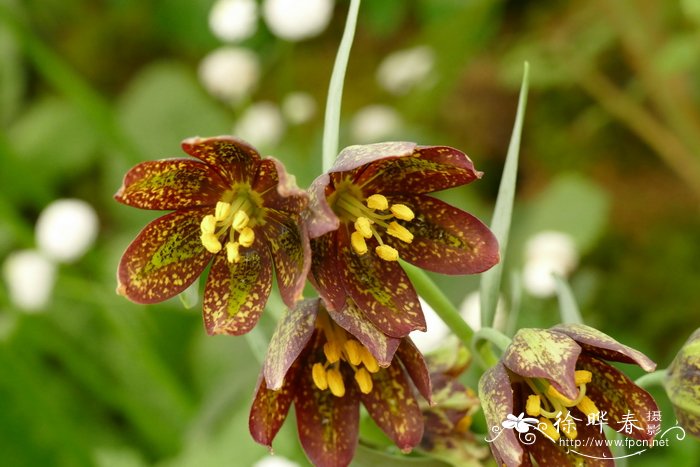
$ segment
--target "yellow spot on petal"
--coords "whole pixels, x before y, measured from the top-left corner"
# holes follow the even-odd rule
[[[244,247],[250,247],[253,243],[255,239],[255,233],[250,227],[246,227],[241,230],[239,237],[239,243]]]
[[[320,390],[324,390],[328,388],[328,382],[326,376],[326,372],[323,365],[320,363],[315,363],[312,368],[312,375],[314,383]]]
[[[387,198],[380,194],[374,194],[367,198],[366,202],[367,206],[371,209],[378,210],[385,210],[389,207]]]
[[[526,407],[526,413],[531,416],[535,417],[540,415],[540,405],[541,403],[539,395],[529,395],[527,400]]]
[[[223,201],[219,201],[216,205],[215,212],[215,220],[219,221],[223,221],[230,215],[231,211],[231,204]]]
[[[415,216],[414,212],[407,206],[403,204],[395,204],[391,206],[391,211],[394,216],[398,219],[408,221],[414,220]]]
[[[397,250],[392,247],[388,245],[380,245],[374,250],[380,258],[386,261],[397,261],[399,257]]]
[[[367,217],[358,217],[354,224],[356,231],[360,233],[366,240],[372,237],[371,222]]]
[[[592,380],[592,374],[590,371],[584,370],[579,370],[575,371],[575,382],[576,386],[580,386],[582,384],[586,384],[591,382]]]
[[[368,249],[364,238],[359,231],[356,231],[351,234],[351,244],[354,251],[360,255],[367,253]]]
[[[326,377],[328,384],[328,386],[332,394],[337,397],[343,397],[345,393],[345,388],[342,376],[339,370],[335,368],[330,368],[326,373]]]
[[[217,253],[223,248],[217,237],[212,233],[203,233],[200,238],[204,246],[209,252],[213,253]]]
[[[389,225],[386,231],[389,235],[393,236],[406,243],[411,243],[414,237],[412,233],[407,229],[396,222],[392,221]]]
[[[350,339],[345,342],[344,347],[345,352],[347,356],[347,360],[353,365],[357,366],[362,363],[361,355],[361,351],[362,347],[360,343],[354,339]]]
[[[228,262],[232,263],[240,261],[239,244],[234,242],[226,242],[226,250],[227,258]]]
[[[361,392],[365,394],[369,394],[371,392],[373,385],[372,379],[370,373],[364,368],[360,368],[355,374],[355,380],[359,387]]]
[[[234,215],[232,223],[232,228],[239,232],[246,227],[249,221],[249,216],[245,211],[239,210]]]

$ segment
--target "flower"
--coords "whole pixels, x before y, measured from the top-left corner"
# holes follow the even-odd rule
[[[395,95],[401,95],[406,94],[418,85],[422,84],[426,85],[430,83],[429,79],[435,67],[435,54],[432,48],[425,46],[419,46],[394,52],[385,58],[380,65],[377,71],[376,76],[377,80],[383,88]]]
[[[625,346],[599,331],[584,325],[564,324],[548,329],[520,329],[499,362],[484,373],[479,384],[480,398],[488,426],[498,435],[489,441],[492,452],[498,464],[510,466],[530,465],[530,455],[540,465],[579,465],[582,460],[579,454],[602,461],[606,458],[612,466],[610,449],[605,445],[604,425],[639,440],[652,440],[655,434],[650,414],[659,413],[654,398],[605,360],[637,364],[647,371],[653,371],[656,365],[640,352]],[[538,429],[519,435],[502,422],[518,413],[525,417],[539,417]],[[570,439],[582,439],[574,454],[557,442],[562,434]]]
[[[666,376],[665,387],[677,418],[681,426],[691,434],[700,438],[700,329],[697,329],[687,340],[669,367]]]
[[[564,277],[568,277],[578,264],[578,253],[574,239],[566,233],[557,231],[541,231],[528,239],[525,246],[525,263],[523,273],[523,285],[528,292],[537,297],[548,297],[554,295],[556,291],[556,283],[555,274]]]
[[[207,54],[201,62],[198,69],[198,76],[204,88],[212,95],[224,101],[235,104],[249,96],[256,86],[260,77],[260,66],[258,56],[252,51],[243,47],[223,46]]]
[[[270,344],[251,410],[249,421],[251,434],[257,442],[269,446],[286,418],[290,405],[294,402],[298,431],[302,446],[312,463],[318,466],[346,466],[351,460],[358,441],[359,405],[361,400],[374,422],[404,451],[409,451],[420,442],[423,431],[423,418],[409,378],[423,397],[429,401],[431,393],[429,375],[422,356],[408,338],[400,340],[387,337],[375,328],[367,328],[365,334],[353,336],[333,321],[322,305],[320,299],[311,299],[301,302],[281,319]],[[363,342],[369,341],[384,341],[384,350],[375,356]]]
[[[4,279],[11,302],[18,308],[26,312],[38,312],[43,310],[47,305],[51,297],[56,279],[56,265],[38,251],[28,249],[12,252],[5,260],[2,266]]]
[[[334,6],[334,0],[264,0],[262,7],[263,16],[271,32],[280,38],[290,41],[298,41],[317,36],[324,31],[330,22]]]
[[[271,289],[273,263],[281,295],[287,305],[292,306],[299,297],[304,284],[310,261],[308,241],[300,216],[307,203],[307,195],[297,187],[280,162],[272,158],[261,158],[255,149],[240,139],[222,136],[211,138],[192,138],[182,141],[183,150],[200,161],[184,158],[142,162],[129,171],[115,197],[117,201],[140,209],[174,210],[147,225],[125,251],[118,268],[119,293],[138,303],[153,303],[165,300],[181,292],[194,282],[213,258],[204,293],[203,303],[205,327],[210,334],[242,334],[250,330],[258,320]]]
[[[254,34],[257,28],[258,14],[258,6],[255,0],[217,0],[212,7],[209,14],[209,25],[212,32],[219,39],[226,42],[236,42],[244,40],[248,38]]]
[[[458,150],[442,146],[421,146],[403,141],[348,147],[340,153],[333,167],[314,181],[309,190],[311,200],[307,214],[307,223],[312,242],[313,256],[310,278],[328,304],[330,310],[343,310],[348,302],[356,305],[365,317],[384,333],[392,337],[403,337],[413,330],[425,330],[425,322],[415,290],[398,262],[399,258],[427,270],[449,274],[465,274],[481,272],[499,262],[498,242],[488,228],[473,216],[426,194],[466,184],[480,177],[469,158]]]
[[[41,213],[37,221],[35,231],[36,238],[39,249],[49,258],[58,262],[71,262],[80,258],[92,245],[97,237],[98,229],[98,219],[94,208],[86,202],[78,199],[59,199],[48,205]]]
[[[273,147],[278,144],[285,131],[285,123],[281,112],[278,106],[268,101],[262,101],[250,105],[242,114],[239,118],[234,127],[234,132],[246,139],[251,140],[255,140],[262,148]]]

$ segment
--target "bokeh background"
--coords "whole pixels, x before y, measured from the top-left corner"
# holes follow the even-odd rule
[[[115,294],[115,269],[122,251],[144,225],[158,215],[118,205],[112,198],[128,168],[141,161],[182,155],[178,144],[185,137],[236,134],[284,162],[303,187],[319,174],[324,99],[349,2],[328,0],[149,0],[0,0],[0,320],[0,464],[10,466],[196,466],[251,465],[268,454],[248,438],[247,417],[260,362],[280,305],[274,298],[258,332],[249,338],[206,337],[195,287],[184,297],[153,306],[138,306]],[[484,179],[444,195],[453,203],[489,222],[512,127],[524,60],[531,63],[531,89],[524,130],[513,228],[507,258],[503,327],[552,325],[558,321],[557,303],[548,277],[551,269],[568,276],[587,323],[641,350],[665,368],[700,319],[700,0],[640,0],[502,1],[494,0],[364,0],[349,66],[342,110],[341,145],[396,139],[455,146],[471,156]],[[629,465],[698,465],[700,446],[688,438],[630,460]],[[434,277],[455,304],[472,314],[478,277]],[[305,466],[290,419],[275,443],[276,452]],[[664,428],[676,421],[660,389],[652,390],[662,402]]]

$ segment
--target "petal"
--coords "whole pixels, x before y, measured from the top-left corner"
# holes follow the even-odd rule
[[[402,158],[413,155],[417,144],[410,142],[383,142],[374,144],[360,145],[355,145],[344,148],[337,157],[332,167],[329,172],[333,173],[350,171],[363,166],[385,160],[392,161],[398,158]]]
[[[389,366],[398,347],[399,347],[400,339],[390,337],[382,332],[360,312],[355,305],[349,302],[343,310],[339,311],[328,310],[329,314],[333,320],[356,338],[366,347],[375,358],[380,366],[385,367]]]
[[[393,364],[371,375],[373,383],[373,389],[367,394],[360,393],[360,397],[370,416],[385,433],[402,451],[407,452],[420,443],[423,434],[424,422],[421,411],[400,365]]]
[[[352,251],[349,240],[350,234],[344,225],[337,231],[338,239],[339,257],[343,267],[333,273],[341,275],[346,292],[368,319],[383,332],[392,337],[404,337],[414,330],[426,330],[425,321],[416,292],[405,273],[397,261],[386,261],[379,258],[373,251],[361,256]]]
[[[279,390],[267,389],[265,378],[260,375],[254,399],[249,416],[249,430],[254,440],[259,443],[271,447],[274,438],[286,419],[291,404],[294,398],[299,365],[298,363],[292,367]]]
[[[214,206],[224,192],[228,189],[225,183],[215,171],[200,162],[187,159],[167,159],[163,160],[144,162],[133,167],[125,176],[121,187],[114,196],[116,200],[124,204],[142,209],[165,210],[172,210],[202,206]]]
[[[239,262],[228,262],[224,251],[216,255],[206,283],[203,302],[204,322],[209,335],[220,334],[242,335],[251,330],[257,322],[263,310],[271,289],[272,281],[272,266],[269,252],[265,247],[260,235],[256,235],[255,243],[249,248],[241,248],[241,258]]]
[[[337,232],[332,232],[311,241],[312,258],[309,278],[313,285],[324,300],[325,305],[328,310],[341,310],[345,307],[346,299],[346,295],[339,272],[342,268],[342,264],[339,262],[337,250]]]
[[[375,193],[413,193],[418,194],[434,192],[470,183],[474,180],[481,177],[481,172],[475,171],[472,161],[462,152],[452,148],[443,146],[433,146],[431,147],[417,147],[411,156],[384,160],[376,163],[362,173],[355,183],[363,186],[363,191],[368,195]]]
[[[319,305],[319,298],[300,301],[296,307],[290,310],[285,310],[270,341],[263,368],[263,373],[268,387],[273,390],[278,390],[283,384],[287,372],[309,341],[314,331]]]
[[[323,174],[314,180],[308,190],[309,198],[309,207],[304,213],[306,225],[311,239],[316,238],[339,228],[340,222],[328,203],[326,196],[326,190],[330,183],[330,178],[328,174]]]
[[[587,467],[615,467],[615,461],[611,459],[612,455],[609,449],[605,446],[604,437],[589,429],[584,429],[583,424],[579,423],[577,425],[578,435],[576,440],[581,440],[581,446],[571,447],[566,447],[545,437],[542,433],[535,431],[531,432],[535,437],[534,443],[527,446],[526,448],[540,466],[550,466],[573,467],[583,465]],[[589,439],[600,440],[601,447],[586,446],[589,444],[597,444],[593,441],[589,441]],[[607,455],[607,459],[599,458],[595,458],[600,455],[601,456]],[[585,454],[586,458],[576,454],[576,452]],[[524,434],[523,439],[528,436]]]
[[[530,378],[546,378],[565,396],[574,400],[578,395],[578,390],[574,380],[574,375],[576,368],[576,362],[582,349],[570,338],[562,334],[541,329],[524,328],[519,330],[504,353],[502,359],[504,365],[518,375]]]
[[[404,204],[410,207],[417,216],[411,221],[398,221],[414,235],[413,241],[409,244],[387,235],[385,241],[398,250],[401,258],[423,269],[444,274],[471,274],[483,272],[499,262],[499,247],[496,238],[486,225],[472,215],[437,199],[427,196],[396,196],[391,198],[391,202]]]
[[[693,435],[700,438],[700,329],[697,329],[688,339],[678,353],[669,367],[665,381],[665,389],[672,404],[677,418],[684,429]]]
[[[550,329],[553,331],[560,332],[568,336],[573,339],[582,347],[584,352],[594,355],[605,360],[622,362],[627,363],[635,363],[648,372],[654,371],[657,365],[642,353],[636,350],[621,344],[612,338],[594,328],[581,324],[560,324]]]
[[[492,440],[489,444],[498,465],[519,466],[524,460],[523,449],[513,431],[501,428],[501,424],[507,417],[513,413],[513,402],[514,394],[506,368],[500,363],[487,370],[482,376],[479,382],[479,396],[489,432],[486,440]]]
[[[589,370],[593,375],[592,381],[586,385],[586,395],[591,398],[599,410],[607,412],[607,425],[615,430],[639,440],[650,440],[655,436],[648,433],[649,425],[655,423],[648,420],[650,413],[659,411],[656,403],[650,394],[638,386],[624,374],[615,368],[601,360],[583,353],[578,362],[578,369]],[[629,413],[633,419],[636,427],[631,426],[631,433],[627,433],[624,429],[624,419]]]
[[[252,186],[253,190],[261,195],[264,207],[288,213],[300,213],[308,206],[309,196],[306,191],[301,189],[297,186],[295,177],[287,173],[282,163],[274,158],[269,157],[262,160],[258,167],[255,180]]]
[[[220,137],[205,138],[195,137],[184,140],[181,145],[183,150],[189,155],[197,158],[215,170],[230,184],[238,182],[251,182],[255,174],[255,170],[260,160],[260,156],[256,149],[244,141],[230,136],[218,136]]]
[[[203,246],[199,237],[200,222],[206,212],[200,208],[192,210],[177,211],[161,217],[147,225],[127,248],[121,259],[118,269],[118,292],[136,303],[154,303],[163,301],[178,294],[187,288],[202,272],[213,256]]]
[[[321,391],[315,385],[312,378],[312,366],[315,361],[322,361],[323,358],[322,351],[316,354],[316,359],[308,358],[297,381],[297,390],[294,401],[298,433],[303,448],[311,463],[320,467],[341,467],[346,466],[351,462],[358,442],[359,420],[359,406],[358,391],[355,384],[346,384],[346,394],[342,397],[335,397],[329,390]],[[350,381],[350,376],[346,374],[345,381]]]
[[[397,355],[420,394],[421,394],[426,401],[431,402],[432,393],[431,384],[431,379],[424,357],[418,349],[408,337],[402,339],[397,351]]]
[[[287,306],[292,307],[301,296],[311,264],[311,255],[308,237],[298,215],[292,215],[269,209],[265,209],[265,223],[258,228],[263,232],[274,262],[277,281],[282,298]]]

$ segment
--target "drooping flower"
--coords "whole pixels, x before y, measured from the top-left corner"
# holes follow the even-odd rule
[[[700,329],[697,329],[687,340],[669,367],[665,382],[665,387],[679,423],[685,430],[694,436],[700,438]]]
[[[127,173],[115,199],[127,205],[144,209],[175,210],[149,223],[125,251],[118,268],[118,292],[137,303],[153,303],[165,300],[183,291],[196,280],[213,258],[204,293],[203,306],[205,327],[210,334],[242,334],[250,330],[257,322],[271,290],[273,263],[281,295],[287,305],[292,307],[300,296],[310,262],[308,240],[300,215],[308,200],[306,193],[298,188],[279,161],[268,157],[263,159],[253,147],[235,137],[191,138],[182,142],[183,151],[199,160],[184,158],[142,162]]]
[[[499,256],[497,241],[488,228],[473,216],[426,194],[470,183],[481,176],[467,156],[458,150],[447,147],[423,147],[404,142],[393,142],[348,147],[341,152],[331,170],[315,180],[309,190],[311,199],[307,222],[314,252],[310,278],[332,310],[341,311],[349,300],[381,331],[391,337],[403,337],[413,330],[425,330],[425,322],[415,290],[397,260],[402,259],[426,270],[448,274],[466,274],[482,272],[498,262]]]
[[[520,329],[498,364],[488,370],[480,380],[479,393],[488,426],[495,435],[490,441],[491,450],[499,465],[513,466],[532,465],[533,458],[539,465],[573,466],[580,464],[584,456],[600,465],[614,465],[609,448],[605,445],[603,427],[606,425],[623,434],[639,440],[652,440],[656,434],[652,415],[659,412],[653,397],[606,361],[635,363],[647,371],[653,371],[656,365],[643,354],[618,342],[593,328],[583,325],[566,324],[547,329]],[[510,416],[519,416],[536,419],[537,427],[524,435],[515,433],[505,422]],[[558,441],[562,435],[570,440],[581,439],[575,450]]]
[[[302,446],[312,463],[318,466],[345,466],[351,461],[358,441],[359,403],[363,403],[370,416],[401,450],[409,451],[420,442],[423,431],[423,418],[409,378],[422,397],[429,401],[431,392],[429,375],[422,356],[408,338],[396,339],[384,335],[375,328],[366,328],[365,333],[353,336],[332,320],[318,298],[302,301],[281,319],[271,341],[250,414],[250,432],[257,442],[269,446],[286,418],[290,405],[294,402],[298,431]],[[367,341],[384,342],[383,350],[375,355],[362,343]]]

